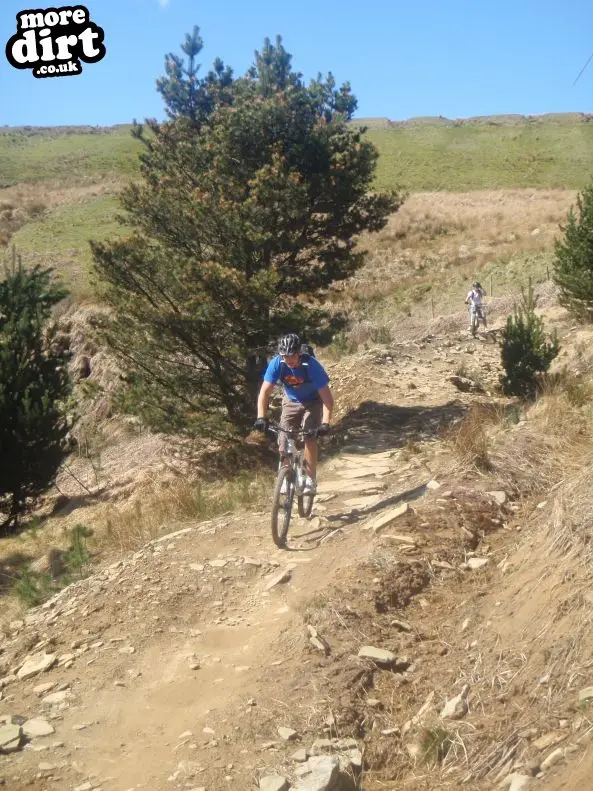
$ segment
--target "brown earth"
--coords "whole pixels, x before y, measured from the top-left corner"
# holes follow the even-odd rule
[[[514,473],[512,459],[526,443],[533,417],[506,418],[510,402],[492,394],[498,370],[498,348],[485,335],[473,341],[464,334],[464,314],[437,319],[421,333],[410,328],[388,348],[377,347],[329,366],[340,409],[334,437],[326,448],[313,519],[293,522],[288,552],[273,548],[267,511],[175,525],[175,533],[152,540],[136,552],[106,557],[99,571],[6,625],[0,644],[0,714],[21,721],[42,716],[56,731],[0,758],[0,776],[10,789],[224,789],[254,789],[262,777],[277,773],[296,785],[300,763],[291,757],[299,749],[340,755],[344,782],[349,774],[365,789],[492,789],[516,772],[525,777],[523,788],[587,789],[591,758],[586,751],[592,725],[587,702],[579,703],[579,691],[592,683],[590,575],[585,554],[558,526],[567,522],[560,505],[574,502],[558,477],[556,502],[547,477],[541,487]],[[54,653],[57,661],[49,670],[22,681],[15,677],[27,654]],[[468,684],[468,712],[459,719],[441,718],[442,707]],[[490,432],[486,450],[477,452],[471,431],[463,455],[459,447],[460,425]],[[388,666],[357,656],[363,645],[386,649],[396,654]],[[550,306],[546,314],[567,340],[574,331],[562,311]],[[448,379],[461,369],[482,391],[462,394]],[[495,325],[509,305],[493,300],[491,317]],[[381,526],[387,514],[407,502],[408,509]],[[44,702],[45,695],[67,691],[62,702]],[[294,739],[285,742],[277,727],[294,728]],[[45,681],[54,684],[48,691],[34,691]],[[283,571],[287,579],[271,585]]]

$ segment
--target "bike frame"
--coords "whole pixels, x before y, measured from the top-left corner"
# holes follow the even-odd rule
[[[484,326],[485,318],[485,305],[477,305],[469,304],[470,325],[472,332],[476,332],[479,326],[480,320]]]
[[[300,497],[303,493],[302,486],[306,472],[304,457],[305,444],[303,440],[307,437],[317,437],[317,430],[304,431],[302,428],[295,431],[287,430],[279,426],[270,425],[267,430],[277,436],[281,433],[287,434],[287,447],[285,452],[280,454],[280,464],[286,466],[291,466],[293,476],[292,480],[295,485],[295,494]],[[290,460],[288,465],[284,464],[286,459]],[[303,473],[299,477],[299,472]]]
[[[275,544],[280,548],[285,548],[294,499],[297,498],[299,517],[310,517],[315,493],[305,493],[303,487],[306,473],[304,459],[305,437],[317,437],[317,430],[305,431],[301,428],[295,431],[287,430],[275,425],[270,425],[267,430],[272,434],[278,436],[281,432],[287,434],[287,448],[281,455],[272,504],[272,536]],[[281,491],[284,486],[286,491]]]

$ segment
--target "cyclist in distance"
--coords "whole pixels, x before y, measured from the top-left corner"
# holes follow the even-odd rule
[[[301,341],[297,334],[291,333],[281,338],[278,345],[278,354],[270,362],[267,368],[258,398],[257,419],[254,425],[254,429],[265,432],[268,426],[266,416],[271,392],[276,384],[281,384],[284,392],[280,425],[284,429],[290,431],[298,431],[301,427],[306,431],[317,429],[317,436],[328,435],[333,405],[333,397],[329,385],[329,376],[323,367],[311,353],[303,353]],[[304,485],[304,493],[314,494],[316,490],[316,473],[318,453],[317,438],[312,436],[305,438],[305,465],[307,474]],[[279,434],[279,446],[281,457],[286,453],[287,437],[283,432]]]
[[[474,282],[466,297],[465,304],[470,306],[470,332],[473,332],[473,314],[477,317],[476,327],[481,319],[485,329],[487,326],[487,322],[482,300],[485,295],[485,291],[479,282]]]

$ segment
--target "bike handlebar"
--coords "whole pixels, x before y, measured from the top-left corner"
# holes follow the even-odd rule
[[[305,431],[304,429],[292,430],[287,430],[276,424],[268,424],[266,431],[276,435],[280,433],[286,434],[289,438],[294,439],[301,437],[317,437],[318,430],[314,429]]]

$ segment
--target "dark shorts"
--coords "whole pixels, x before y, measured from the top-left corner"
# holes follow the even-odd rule
[[[319,427],[321,423],[323,406],[321,399],[317,399],[300,402],[296,402],[284,397],[282,403],[282,410],[280,422],[281,427],[287,430],[297,430],[302,427],[306,430],[311,430]],[[287,436],[283,433],[279,434],[279,447],[281,452],[285,452]]]

